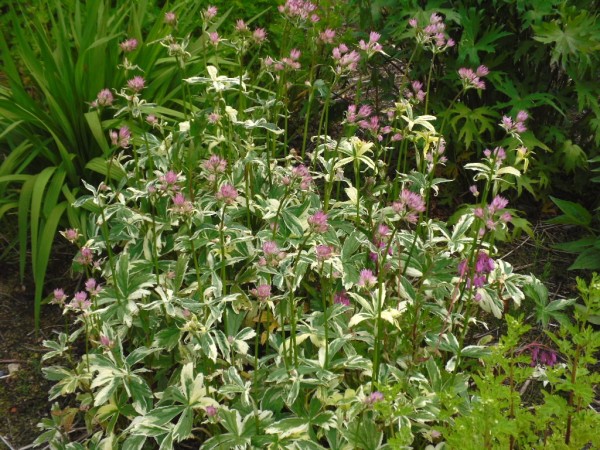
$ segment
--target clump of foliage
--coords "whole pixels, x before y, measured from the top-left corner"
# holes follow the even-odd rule
[[[479,156],[490,142],[501,146],[504,138],[494,126],[502,115],[515,115],[520,110],[527,110],[534,120],[529,122],[529,131],[523,134],[526,156],[531,162],[528,172],[518,179],[517,186],[520,192],[524,189],[536,198],[558,190],[586,194],[590,176],[587,172],[587,160],[598,156],[598,145],[600,141],[600,85],[597,72],[600,29],[600,13],[598,3],[578,0],[560,1],[537,0],[522,2],[504,0],[491,2],[457,1],[413,1],[373,0],[350,2],[362,29],[380,29],[384,39],[389,39],[396,44],[384,69],[374,65],[373,70],[382,98],[388,92],[398,90],[398,74],[404,82],[400,87],[400,94],[413,79],[428,84],[433,92],[430,109],[438,119],[437,128],[445,137],[452,154],[448,168],[454,173],[461,173],[463,163]],[[445,17],[444,32],[457,43],[447,52],[424,51],[411,45],[411,39],[440,31],[431,18],[434,13]],[[462,80],[458,72],[461,67],[477,68],[482,64],[492,72],[485,80],[485,90],[465,92],[452,101]],[[408,62],[408,71],[398,73],[396,59]]]
[[[45,343],[52,365],[44,371],[56,383],[50,393],[51,401],[68,395],[76,406],[55,404],[52,417],[42,421],[39,441],[55,448],[173,448],[184,441],[206,448],[347,448],[372,449],[445,446],[481,414],[479,399],[488,396],[485,373],[476,378],[481,394],[477,397],[468,383],[482,360],[490,367],[520,371],[507,376],[517,384],[526,379],[525,360],[515,349],[520,323],[510,319],[510,334],[499,346],[468,342],[468,331],[491,315],[501,320],[506,309],[519,306],[535,277],[515,273],[511,265],[496,256],[495,241],[505,238],[516,213],[500,193],[521,176],[524,160],[518,158],[527,115],[524,111],[497,124],[506,131],[505,146],[483,151],[481,160],[464,166],[474,174],[469,196],[474,200],[457,212],[454,226],[432,216],[431,203],[448,181],[438,174],[447,161],[444,140],[427,108],[430,90],[413,83],[413,95],[400,98],[383,111],[364,101],[368,62],[384,51],[376,31],[356,43],[342,43],[320,18],[323,11],[309,1],[290,0],[280,7],[285,38],[278,55],[265,50],[266,31],[238,20],[230,36],[220,35],[210,27],[220,18],[216,7],[201,11],[201,68],[190,74],[186,36],[177,35],[178,13],[166,11],[164,36],[146,44],[169,54],[163,62],[179,72],[178,109],[166,109],[148,93],[145,67],[128,67],[121,86],[100,89],[90,113],[96,139],[107,143],[106,154],[87,165],[104,177],[100,183],[85,183],[87,194],[78,198],[72,207],[88,209],[84,227],[66,229],[62,235],[79,248],[73,267],[87,280],[79,292],[54,291],[52,301],[62,305],[78,326]],[[570,353],[556,334],[556,345],[570,364],[550,382],[571,379],[567,430],[577,425],[590,391],[573,390],[573,376],[588,385],[595,379],[582,380],[591,361],[589,353]],[[512,430],[497,439],[539,443],[563,431],[547,420],[545,428],[532,428],[524,441]],[[329,113],[347,85],[353,90],[342,123],[333,123]],[[517,411],[513,388],[507,405],[502,391],[498,411]],[[464,71],[474,90],[483,69]],[[449,37],[428,43],[441,52],[451,47]],[[85,436],[74,434],[76,423],[85,423]],[[292,32],[306,37],[301,48]],[[498,355],[512,355],[508,367]],[[296,108],[299,97],[306,99],[303,109]],[[86,352],[74,351],[82,340]],[[570,334],[588,331],[566,327]],[[318,55],[329,55],[324,65]]]

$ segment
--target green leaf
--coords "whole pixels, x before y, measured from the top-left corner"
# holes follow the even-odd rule
[[[564,214],[548,220],[549,223],[558,224],[577,225],[588,228],[591,223],[592,217],[590,212],[580,204],[565,200],[558,199],[554,197],[550,196],[550,198],[559,208]]]

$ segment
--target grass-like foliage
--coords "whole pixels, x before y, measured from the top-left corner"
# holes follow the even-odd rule
[[[567,365],[550,382],[569,394],[565,416],[536,416],[536,425],[523,432],[513,385],[522,382],[528,361],[514,350],[515,325],[502,346],[469,340],[469,331],[488,317],[497,320],[525,299],[524,287],[536,284],[534,277],[520,274],[496,255],[495,241],[505,238],[516,214],[501,194],[518,179],[526,163],[522,153],[527,112],[498,120],[494,125],[506,135],[505,146],[483,151],[482,158],[465,166],[473,178],[468,203],[455,213],[452,226],[433,215],[434,201],[450,180],[438,176],[446,160],[445,142],[428,110],[430,90],[416,82],[401,98],[375,103],[366,94],[368,62],[385,51],[375,31],[355,43],[342,43],[327,25],[327,12],[304,0],[289,0],[279,8],[283,33],[278,55],[266,50],[267,31],[238,20],[230,35],[220,35],[213,27],[221,17],[213,6],[198,12],[197,40],[178,31],[178,11],[165,11],[157,39],[121,39],[123,84],[101,87],[87,116],[96,140],[107,142],[104,155],[88,164],[104,181],[85,183],[86,191],[72,206],[86,209],[85,227],[65,229],[63,236],[79,248],[73,265],[86,282],[76,293],[57,289],[52,297],[77,324],[46,343],[47,376],[56,382],[50,393],[51,400],[70,395],[71,405],[56,405],[37,442],[54,448],[171,449],[184,442],[206,448],[365,449],[444,447],[471,425],[470,418],[487,414],[481,402],[510,379],[511,394],[494,393],[504,428],[498,431],[498,443],[543,445],[549,438],[569,444],[590,399],[591,375],[574,388],[592,362],[589,352],[567,350],[560,335],[552,335]],[[177,82],[176,90],[168,94],[150,83],[151,71],[130,56],[137,52],[158,52],[160,62]],[[452,47],[452,40],[442,32],[443,17],[434,15],[438,33],[420,30],[417,43],[438,54]],[[488,68],[461,69],[464,90],[477,89]],[[535,362],[555,366],[557,352],[536,344]],[[483,360],[496,376],[486,389],[487,372],[477,377],[479,393],[469,383]],[[597,300],[586,302],[587,317],[597,313]],[[581,329],[564,327],[572,334],[591,332],[581,320]],[[514,357],[505,365],[502,355]]]

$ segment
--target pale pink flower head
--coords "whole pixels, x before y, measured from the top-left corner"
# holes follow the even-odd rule
[[[144,89],[145,85],[145,81],[143,77],[139,76],[135,76],[135,77],[129,80],[128,80],[127,84],[128,88],[132,90],[133,92],[138,93],[142,91]]]
[[[337,292],[334,296],[334,303],[343,305],[344,306],[349,307],[350,305],[350,300],[348,295],[346,291],[344,290]]]
[[[293,48],[290,52],[290,58],[293,60],[297,60],[300,58],[301,54],[300,50]]]
[[[320,210],[313,215],[308,218],[308,223],[313,231],[316,233],[326,233],[329,227],[328,222],[328,218],[327,214]]]
[[[65,293],[63,289],[58,288],[53,290],[53,297],[51,302],[54,304],[57,304],[62,306],[68,297]]]
[[[377,279],[373,273],[370,269],[364,269],[360,271],[358,286],[366,288],[371,288],[377,285]]]
[[[263,28],[256,28],[253,32],[252,36],[253,36],[255,43],[259,44],[259,45],[265,42],[267,38],[267,33],[265,29]]]
[[[376,403],[381,401],[384,400],[384,396],[381,392],[377,391],[376,391],[372,393],[365,399],[365,403],[370,406],[371,406]]]
[[[97,95],[96,104],[99,106],[108,106],[112,105],[114,99],[112,94],[110,90],[108,89],[102,89]]]
[[[426,208],[425,202],[422,196],[407,189],[403,189],[398,200],[392,204],[392,209],[405,220],[410,223],[416,223],[418,219],[418,214],[424,212]]]
[[[508,200],[500,195],[496,195],[493,199],[489,206],[489,210],[491,214],[493,214],[498,211],[505,208],[508,204]]]
[[[319,38],[323,43],[331,44],[334,42],[335,36],[335,31],[330,29],[326,29],[326,30],[320,33]]]
[[[146,122],[153,127],[155,127],[159,125],[159,121],[155,115],[151,114],[146,117]]]
[[[132,52],[136,50],[138,46],[138,40],[134,38],[130,38],[120,43],[119,45],[122,51],[126,53]]]
[[[220,39],[219,34],[216,32],[210,32],[209,35],[209,39],[211,43],[212,44],[216,46],[219,43]]]
[[[177,18],[174,12],[166,12],[164,18],[165,25],[166,24],[172,26],[173,26],[176,24],[177,20]]]
[[[217,408],[211,405],[208,405],[205,410],[207,417],[212,417],[216,416],[218,412]]]
[[[320,261],[324,261],[328,259],[332,256],[333,252],[333,250],[331,246],[327,245],[317,245],[315,251],[318,260]]]
[[[262,246],[262,249],[265,255],[268,256],[278,255],[280,251],[277,245],[274,241],[265,241]]]
[[[173,206],[172,210],[177,213],[182,214],[190,214],[193,210],[193,206],[191,202],[185,198],[185,197],[182,193],[178,193],[172,198]]]
[[[218,8],[214,6],[210,5],[204,12],[203,15],[205,20],[209,21],[215,18],[218,12]]]
[[[202,163],[202,167],[206,170],[211,174],[215,175],[225,173],[227,166],[227,161],[219,156],[217,155],[211,155],[208,160],[206,160]]]
[[[88,265],[92,264],[93,260],[93,254],[92,250],[88,247],[83,246],[80,250],[79,254],[76,259],[76,262],[83,265]]]
[[[255,296],[259,300],[263,301],[268,300],[271,295],[271,285],[265,284],[261,284],[256,287],[256,288],[251,290],[250,293]]]
[[[61,232],[61,235],[71,243],[75,243],[78,239],[80,235],[77,229],[71,228],[72,229],[67,229]]]
[[[236,25],[235,27],[236,31],[241,32],[246,32],[249,30],[248,27],[242,19],[237,19],[236,21]]]
[[[221,201],[227,205],[231,205],[234,204],[238,196],[238,192],[236,188],[232,185],[228,183],[224,183],[219,190],[216,195],[216,200]]]
[[[88,292],[90,296],[96,296],[101,291],[101,287],[96,281],[94,278],[89,278],[85,283],[85,288],[87,292]]]
[[[85,310],[90,309],[91,303],[86,292],[82,291],[78,291],[74,296],[72,300],[69,305],[72,309]]]
[[[118,146],[122,148],[126,148],[130,146],[131,133],[128,127],[124,126],[117,131],[111,130],[109,133],[111,140],[112,146]]]
[[[219,113],[213,112],[208,115],[208,122],[212,124],[214,124],[218,123],[221,118],[222,117],[218,114]]]
[[[109,337],[105,335],[101,335],[100,338],[100,344],[105,347],[107,348],[111,348],[114,344],[114,343]]]

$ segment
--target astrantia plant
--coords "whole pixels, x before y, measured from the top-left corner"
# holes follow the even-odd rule
[[[182,119],[174,122],[146,97],[144,79],[130,78],[119,97],[118,123],[111,119],[106,125],[112,146],[108,159],[97,167],[106,180],[75,202],[75,206],[95,205],[86,237],[71,229],[63,235],[80,249],[74,264],[87,278],[83,292],[55,291],[54,298],[81,327],[44,344],[53,350],[46,359],[64,356],[69,365],[47,367],[47,376],[56,382],[50,399],[70,394],[81,412],[60,413],[58,405],[39,440],[59,449],[71,446],[70,423],[84,420],[88,447],[169,449],[184,441],[205,448],[401,448],[445,439],[439,431],[473,408],[468,393],[469,368],[491,352],[485,344],[467,345],[467,332],[490,313],[500,319],[506,307],[518,306],[524,297],[521,289],[532,277],[516,274],[510,264],[495,255],[494,240],[512,219],[506,200],[498,194],[521,172],[507,163],[516,151],[513,147],[486,152],[483,161],[467,167],[475,171],[477,203],[464,208],[453,227],[432,217],[430,203],[445,181],[435,174],[444,161],[444,141],[432,124],[436,117],[417,114],[409,100],[401,100],[383,115],[364,106],[351,107],[338,133],[327,119],[333,91],[347,74],[363,77],[358,62],[382,50],[375,32],[354,48],[338,42],[317,81],[311,66],[303,70],[323,41],[335,39],[319,20],[319,9],[309,1],[289,1],[280,9],[288,25],[309,29],[307,49],[283,48],[279,58],[264,56],[260,72],[247,72],[245,62],[218,67],[217,48],[205,47],[206,71],[183,79]],[[315,135],[302,137],[307,154],[292,149],[292,122],[290,89],[300,86],[324,108]],[[429,45],[449,47],[438,20],[432,20],[441,37],[426,29]],[[85,340],[85,354],[79,356],[70,351],[78,337]],[[230,43],[248,31],[239,21]],[[164,18],[170,26],[177,27],[176,15]],[[308,133],[310,106],[304,120],[304,133]],[[391,182],[387,167],[399,167]],[[317,100],[314,89],[317,83],[323,95]],[[171,62],[185,65],[185,57]]]

